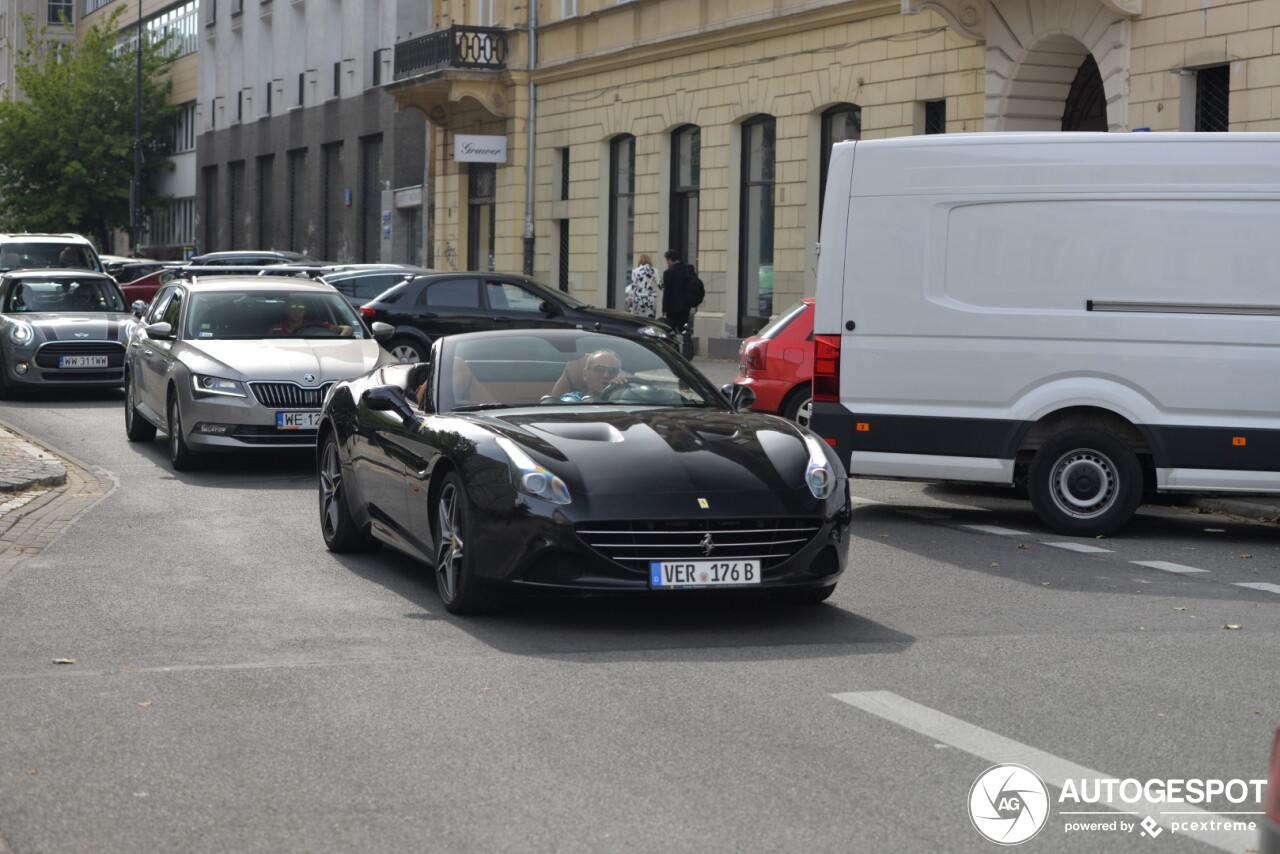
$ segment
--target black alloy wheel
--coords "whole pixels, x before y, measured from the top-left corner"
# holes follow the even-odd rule
[[[447,611],[454,614],[473,614],[491,610],[499,604],[495,596],[483,588],[474,574],[474,553],[466,546],[470,536],[470,511],[460,476],[455,472],[448,472],[437,503],[435,532],[436,536],[435,570],[438,592]]]
[[[357,528],[350,511],[338,444],[335,434],[331,433],[325,439],[319,469],[319,510],[322,533],[327,549],[337,553],[368,551],[375,543]]]

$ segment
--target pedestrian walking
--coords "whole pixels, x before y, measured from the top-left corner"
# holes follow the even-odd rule
[[[632,271],[628,309],[631,313],[655,319],[657,312],[658,277],[649,254],[640,254],[637,265]]]
[[[688,265],[681,261],[677,252],[670,248],[664,254],[667,266],[662,275],[661,287],[663,291],[662,302],[662,315],[675,332],[686,336],[690,330],[686,329],[690,320],[689,280],[690,276]]]

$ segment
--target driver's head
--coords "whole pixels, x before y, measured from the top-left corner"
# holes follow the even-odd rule
[[[92,287],[88,285],[80,285],[73,291],[72,298],[74,303],[77,307],[84,308],[90,307],[95,301],[95,295]]]
[[[584,370],[587,393],[593,396],[600,394],[604,388],[614,382],[620,374],[621,370],[620,361],[616,353],[610,350],[599,350],[588,355]]]

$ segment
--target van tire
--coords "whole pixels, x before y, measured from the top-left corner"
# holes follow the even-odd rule
[[[1028,474],[1028,486],[1031,503],[1043,523],[1056,532],[1070,536],[1095,536],[1111,534],[1121,527],[1133,516],[1141,502],[1143,491],[1143,473],[1138,457],[1127,443],[1111,434],[1097,429],[1075,428],[1057,433],[1044,443],[1032,459]]]

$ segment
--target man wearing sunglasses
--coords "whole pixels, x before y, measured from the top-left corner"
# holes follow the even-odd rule
[[[318,328],[328,330],[336,335],[350,337],[354,331],[350,325],[337,325],[321,320],[307,318],[307,304],[294,300],[290,300],[287,306],[286,317],[268,328],[267,332],[268,336],[287,336],[296,335],[309,328],[314,329]]]
[[[560,398],[572,395],[574,400],[590,397],[597,399],[607,386],[626,384],[626,379],[622,372],[620,360],[613,350],[602,349],[588,354],[584,357],[567,364],[563,373],[553,388],[550,396]]]

